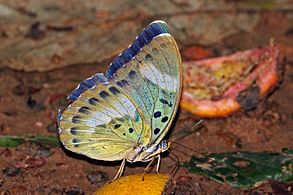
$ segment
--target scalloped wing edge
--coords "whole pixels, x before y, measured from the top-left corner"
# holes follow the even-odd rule
[[[158,20],[151,23],[145,28],[143,30],[136,38],[134,42],[126,49],[115,58],[105,73],[105,75],[102,73],[98,73],[86,79],[79,84],[70,94],[67,98],[72,101],[74,101],[80,97],[81,93],[93,87],[98,83],[107,83],[110,79],[114,77],[116,71],[136,56],[143,47],[152,41],[154,38],[163,34],[170,34],[170,31],[168,26],[164,21]]]

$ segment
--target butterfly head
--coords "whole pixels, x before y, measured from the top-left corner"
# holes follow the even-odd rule
[[[167,140],[162,140],[160,144],[159,145],[160,149],[161,147],[161,152],[163,152],[167,151],[170,146],[170,142],[167,142]]]

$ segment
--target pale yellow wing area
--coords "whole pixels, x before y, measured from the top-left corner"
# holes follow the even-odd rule
[[[92,158],[102,160],[120,160],[126,157],[129,153],[133,152],[134,147],[140,144],[141,133],[147,128],[146,123],[143,123],[141,116],[136,107],[128,98],[123,90],[118,86],[114,86],[109,83],[104,84],[98,84],[92,89],[87,90],[62,113],[62,117],[59,121],[60,132],[60,139],[66,148],[74,152],[86,155]]]

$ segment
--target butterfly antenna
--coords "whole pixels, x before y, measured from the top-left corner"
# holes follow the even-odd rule
[[[203,123],[204,119],[200,119],[200,120],[191,126],[191,128],[193,128]]]
[[[169,150],[170,155],[172,155],[176,158],[174,159],[173,157],[169,156],[169,158],[176,162],[176,163],[170,174],[174,177],[178,170],[179,170],[180,162],[179,157],[174,153],[170,151]]]
[[[193,128],[201,124],[202,122],[203,124],[204,119],[200,119],[199,121],[189,126],[187,126],[181,130],[185,130],[188,129]]]
[[[205,154],[201,153],[190,148],[184,145],[174,141],[170,141],[170,142],[178,145],[191,151],[195,153],[199,154],[203,156],[207,156]],[[200,120],[191,126],[183,128],[181,131],[183,131],[189,128],[192,128],[199,125],[200,124],[205,120],[202,119]]]
[[[187,134],[186,132],[188,129],[192,129],[197,126],[201,124],[201,123],[205,120],[201,119],[199,121],[193,124],[187,126],[183,128],[179,131],[175,132],[171,137],[174,139],[175,138],[176,140],[180,140],[187,136],[188,135],[192,134],[192,133],[196,132],[195,130],[191,131],[190,130]],[[175,137],[180,137],[178,138],[176,139]],[[180,134],[184,134],[182,135],[180,136]]]
[[[205,157],[209,158],[208,156],[202,153],[192,149],[180,143],[174,141],[170,141],[171,143],[176,144],[195,153],[198,154],[199,154]],[[188,128],[192,128],[201,124],[204,120],[202,119],[200,120],[191,126],[189,127],[187,127],[181,130],[186,130]]]

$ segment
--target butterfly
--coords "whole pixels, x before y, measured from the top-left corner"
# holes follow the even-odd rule
[[[176,113],[180,99],[182,80],[182,63],[177,44],[171,34],[169,28],[165,22],[159,20],[151,23],[137,36],[134,42],[117,57],[113,61],[108,68],[105,73],[98,73],[80,83],[77,88],[76,87],[67,98],[73,102],[63,111],[59,110],[57,118],[59,129],[59,137],[65,148],[76,153],[82,154],[94,159],[108,161],[115,161],[122,160],[122,164],[115,178],[121,177],[126,161],[131,163],[152,161],[158,157],[157,172],[159,167],[161,153],[169,149],[170,143],[163,139],[170,127]]]

